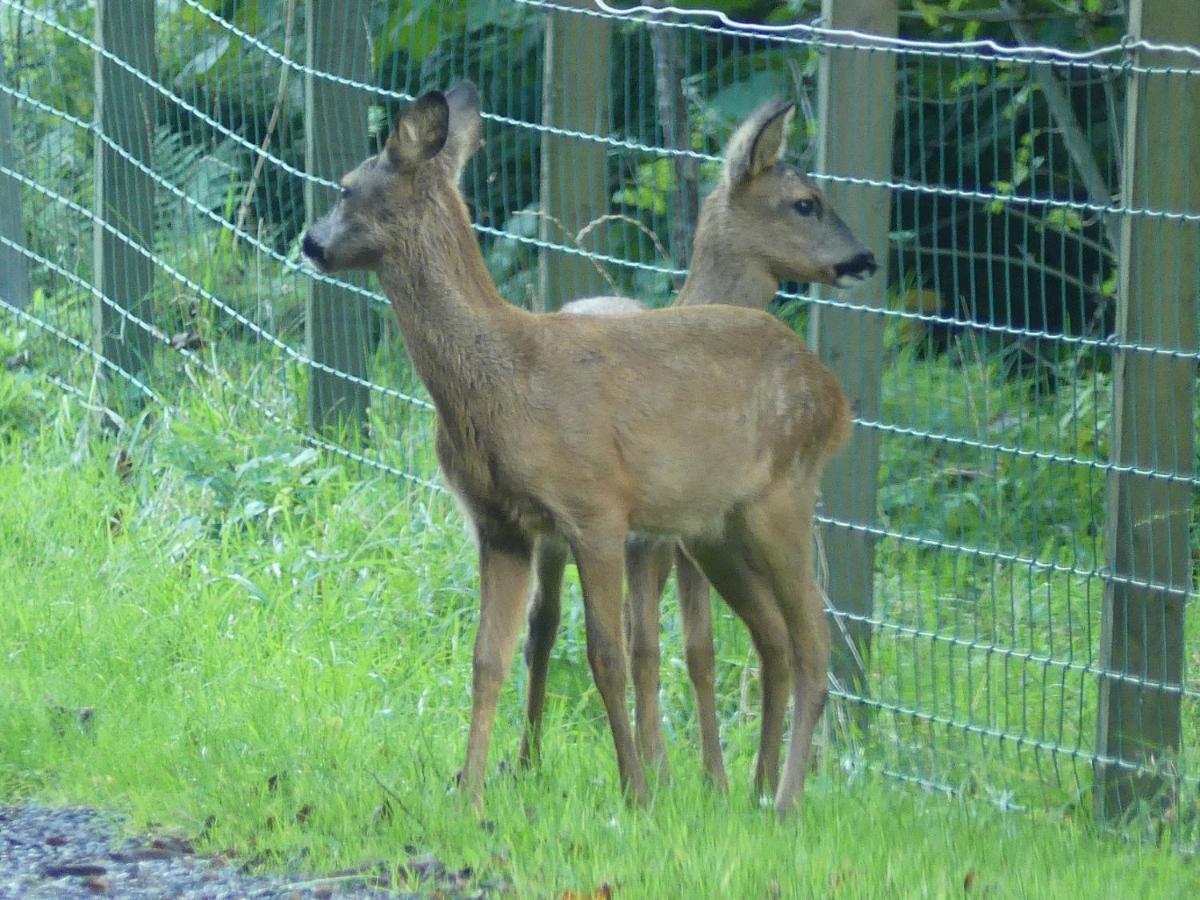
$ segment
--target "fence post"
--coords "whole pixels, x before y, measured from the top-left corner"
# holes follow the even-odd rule
[[[1166,351],[1118,350],[1114,362],[1115,400],[1111,460],[1119,469],[1110,473],[1106,553],[1111,578],[1106,585],[1102,629],[1100,693],[1094,802],[1098,816],[1119,816],[1138,804],[1161,806],[1172,803],[1171,758],[1180,750],[1185,600],[1191,589],[1189,527],[1194,451],[1193,419],[1200,228],[1193,222],[1145,214],[1125,215],[1122,222],[1117,329],[1119,341]],[[1130,71],[1127,91],[1122,199],[1131,209],[1200,213],[1200,77]],[[1200,46],[1200,21],[1190,0],[1131,0],[1129,34],[1149,41]],[[1179,62],[1178,56],[1138,49],[1137,64],[1164,66]]]
[[[0,243],[0,299],[19,309],[27,308],[29,297],[28,265],[26,257],[16,249]],[[0,173],[0,235],[19,246],[25,246],[23,227],[21,184],[14,178]],[[12,134],[12,97],[0,91],[0,167],[16,172],[16,156]],[[3,56],[0,53],[0,87],[8,82]],[[3,35],[0,29],[0,46],[3,46]]]
[[[686,72],[680,49],[679,29],[658,24],[649,26],[655,66],[655,78],[659,117],[663,129],[664,147],[690,151],[690,127],[683,82]],[[670,241],[671,260],[664,261],[681,269],[688,269],[699,205],[697,160],[693,156],[677,155],[672,158],[676,189],[672,193],[672,215]],[[685,276],[678,276],[674,280],[676,291],[681,287]]]
[[[329,370],[367,380],[370,310],[368,298],[354,290],[313,278],[308,283],[306,323],[306,348],[315,365],[309,369],[308,419],[314,429],[362,433],[369,397],[367,386]],[[307,71],[305,75],[305,138],[307,174],[334,182],[368,156],[368,93],[360,88],[344,85]],[[368,0],[309,0],[306,19],[306,60],[310,69],[365,83],[371,73],[367,26]],[[310,222],[325,212],[337,198],[337,191],[308,180],[304,189],[306,217]],[[339,279],[364,289],[368,282],[363,274],[339,274]]]
[[[548,11],[545,31],[542,124],[551,128],[605,135],[609,134],[609,80],[610,24],[607,17],[587,15],[582,11],[595,8],[588,0],[563,0],[559,5],[580,9]],[[608,212],[607,148],[605,143],[544,131],[541,144],[539,203],[542,214],[538,231],[542,240],[574,248],[574,237],[585,225]],[[591,261],[582,256],[544,248],[541,252],[540,282],[535,304],[538,311],[553,310],[575,298],[612,292]],[[588,244],[595,247],[604,230],[597,228]]]
[[[858,693],[865,690],[865,662],[870,642],[870,626],[860,618],[873,613],[874,536],[860,529],[875,525],[880,433],[871,427],[857,427],[848,447],[830,465],[823,484],[823,512],[835,520],[859,527],[835,527],[827,531],[824,549],[828,565],[827,592],[833,607],[856,618],[843,620],[845,632],[835,628],[832,667],[843,688]],[[861,48],[823,49],[819,70],[818,111],[820,130],[816,167],[823,174],[887,180],[891,177],[896,59],[891,51],[870,48],[864,41]],[[815,304],[810,315],[810,337],[818,352],[837,374],[860,419],[877,422],[880,408],[883,318],[877,314]],[[880,262],[881,270],[874,278],[846,294],[850,303],[876,307],[884,306],[890,223],[890,191],[883,187],[827,181],[821,186],[848,224]],[[823,0],[822,19],[824,26],[883,36],[896,35],[897,0]],[[817,295],[828,300],[835,295],[824,288]]]
[[[153,349],[153,336],[128,318],[128,313],[149,322],[154,260],[118,236],[118,232],[148,251],[154,250],[154,178],[136,165],[152,166],[154,132],[157,124],[157,94],[152,83],[156,73],[154,0],[100,0],[96,14],[96,43],[113,58],[97,52],[95,63],[95,112],[100,132],[117,146],[96,140],[95,209],[93,278],[100,295],[94,299],[93,314],[96,348],[103,357],[133,375],[148,367]]]

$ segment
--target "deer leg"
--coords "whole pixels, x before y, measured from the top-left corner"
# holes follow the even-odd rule
[[[580,576],[584,599],[588,655],[594,678],[607,712],[616,752],[620,782],[629,799],[640,803],[646,799],[645,778],[634,740],[626,702],[626,674],[627,660],[623,620],[624,532],[608,540],[574,544],[573,549]]]
[[[542,539],[535,546],[534,563],[536,579],[528,616],[529,628],[524,654],[528,674],[525,730],[522,738],[519,761],[524,768],[540,762],[541,748],[541,732],[550,654],[555,642],[560,622],[562,584],[567,558],[567,546],[557,539]]]
[[[470,729],[462,785],[465,795],[472,800],[477,809],[482,810],[483,779],[499,691],[510,669],[526,602],[532,550],[528,542],[520,533],[485,534],[480,527],[479,549],[481,597],[480,613],[473,658],[472,706]]]
[[[660,598],[671,563],[671,544],[644,538],[634,538],[626,541],[625,558],[631,628],[630,633],[631,670],[634,684],[637,742],[643,761],[655,768],[661,777],[669,775],[669,766],[663,737],[658,699],[660,680]]]
[[[727,792],[727,780],[723,762],[715,697],[715,657],[709,582],[682,549],[676,548],[675,559],[681,622],[685,638],[685,658],[696,701],[697,708],[703,765],[711,781],[722,792]]]
[[[811,528],[815,506],[815,486],[800,485],[775,493],[765,510],[748,512],[748,522],[770,575],[778,604],[786,624],[791,647],[794,707],[792,731],[784,773],[774,800],[777,812],[782,818],[798,807],[802,799],[813,736],[826,702],[830,638],[823,597],[815,578]]]
[[[686,549],[728,604],[747,626],[759,657],[762,694],[759,753],[757,758],[754,783],[756,796],[775,792],[778,782],[780,754],[790,679],[789,641],[785,622],[777,606],[770,582],[753,568],[738,537],[735,533],[719,544],[688,543]]]

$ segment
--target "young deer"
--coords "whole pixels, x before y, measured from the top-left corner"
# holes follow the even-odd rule
[[[809,178],[781,160],[796,107],[791,102],[774,99],[761,104],[737,129],[729,141],[719,184],[705,200],[695,234],[691,268],[676,300],[676,305],[725,304],[766,310],[783,280],[816,282],[844,287],[871,276],[877,264]],[[631,664],[635,695],[637,743],[644,760],[665,773],[667,765],[658,704],[660,598],[674,555],[688,670],[697,701],[703,764],[713,782],[723,790],[726,784],[715,704],[714,676],[715,664],[708,582],[688,557],[673,542],[635,537],[627,543],[626,560],[631,626]],[[557,631],[566,548],[561,542],[545,541],[539,544],[526,659],[529,671],[526,732],[522,742],[521,761],[528,765],[538,753],[548,660]],[[562,312],[589,315],[625,314],[645,310],[638,301],[621,297],[592,297],[565,305]],[[771,759],[758,758],[755,789],[774,788]],[[777,690],[780,695],[768,701],[774,709],[786,703],[786,685],[770,683],[764,678],[763,691]],[[763,733],[763,746],[777,747],[780,735]]]
[[[589,662],[608,716],[623,788],[634,801],[645,799],[645,782],[626,707],[626,658],[623,611],[624,544],[630,531],[676,537],[749,628],[763,659],[763,682],[791,684],[795,711],[788,756],[775,801],[780,815],[794,808],[802,795],[812,734],[825,700],[830,636],[814,577],[810,531],[821,469],[850,433],[849,407],[835,377],[792,331],[763,312],[716,306],[691,306],[620,316],[531,315],[503,301],[484,265],[458,185],[462,166],[480,143],[481,123],[476,89],[465,83],[447,94],[427,93],[400,115],[383,151],[344,177],[342,198],[303,237],[304,255],[322,271],[375,270],[397,316],[411,359],[438,410],[437,455],[445,478],[462,503],[478,542],[481,600],[473,663],[472,713],[463,778],[464,791],[481,807],[484,770],[499,690],[507,676],[524,616],[535,542],[546,536],[566,541],[577,563],[583,590]]]

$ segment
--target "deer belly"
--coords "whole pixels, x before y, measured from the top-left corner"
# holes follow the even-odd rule
[[[685,454],[658,458],[652,472],[635,487],[635,506],[631,514],[631,527],[636,531],[654,534],[695,535],[719,533],[729,513],[761,493],[771,483],[772,469],[769,459],[753,459],[742,452],[727,455]]]

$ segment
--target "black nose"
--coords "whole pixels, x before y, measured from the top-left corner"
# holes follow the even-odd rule
[[[839,278],[846,276],[852,276],[868,277],[876,272],[877,266],[874,255],[870,251],[865,251],[844,262],[835,265],[835,276]]]
[[[306,231],[302,244],[302,250],[305,255],[319,266],[323,267],[325,262],[324,255],[324,248],[312,238],[312,234]]]

